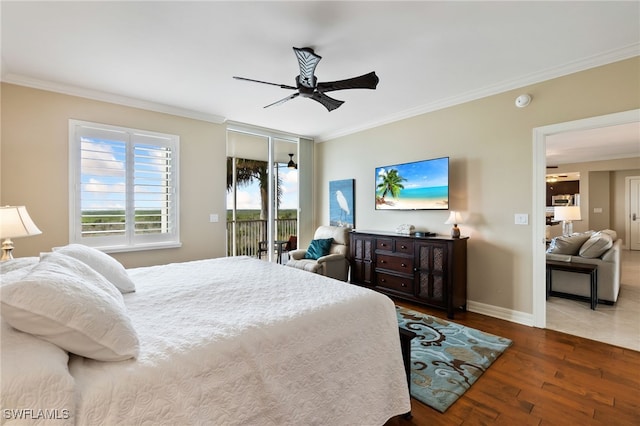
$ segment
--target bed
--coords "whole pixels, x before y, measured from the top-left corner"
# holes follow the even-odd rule
[[[113,264],[104,272],[96,265],[89,271],[65,254],[53,253],[40,258],[27,258],[2,267],[2,423],[102,425],[129,424],[300,425],[382,425],[391,417],[411,411],[399,340],[394,303],[384,295],[315,274],[247,257],[222,258],[129,269],[123,273]],[[54,281],[54,294],[46,295],[47,305],[58,303],[54,300],[69,269],[82,277],[82,287],[99,280],[93,273],[97,270],[117,284],[118,278],[131,281],[120,286],[108,304],[124,306],[114,308],[124,319],[122,329],[97,330],[105,335],[114,334],[117,350],[106,353],[85,343],[68,350],[68,335],[61,340],[42,322],[34,329],[21,323],[25,314],[15,293],[27,285],[42,285],[42,281]],[[121,319],[111,319],[110,307],[86,310],[91,315],[107,319],[110,327]],[[35,290],[29,289],[28,303],[33,304]]]

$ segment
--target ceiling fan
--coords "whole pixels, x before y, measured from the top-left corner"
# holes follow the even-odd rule
[[[341,106],[345,102],[332,98],[325,94],[327,92],[349,89],[376,89],[379,79],[377,75],[373,72],[356,77],[348,79],[330,82],[318,82],[317,78],[314,74],[316,66],[322,57],[314,53],[313,49],[308,47],[300,48],[292,47],[295,53],[299,63],[300,73],[295,79],[296,83],[295,87],[289,85],[273,83],[241,77],[235,76],[232,78],[236,79],[277,86],[284,89],[297,90],[297,92],[264,107],[265,108],[284,103],[299,96],[312,99],[326,107],[329,112]]]

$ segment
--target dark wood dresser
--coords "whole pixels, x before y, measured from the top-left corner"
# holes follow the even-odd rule
[[[367,287],[394,297],[408,300],[416,303],[446,310],[448,318],[453,319],[455,309],[466,310],[467,296],[467,237],[453,238],[444,236],[420,237],[373,231],[352,231],[350,237],[351,283]]]

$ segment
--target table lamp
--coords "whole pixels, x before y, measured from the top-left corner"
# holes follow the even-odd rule
[[[562,232],[564,236],[571,235],[573,232],[573,220],[581,220],[580,210],[580,206],[561,206],[554,208],[554,219],[559,221],[563,221],[562,226]]]
[[[460,212],[456,211],[451,211],[449,216],[447,220],[446,219],[445,224],[453,224],[453,226],[451,230],[451,236],[454,238],[459,238],[460,236],[460,230],[457,225],[458,223],[462,223],[462,218]]]
[[[40,234],[42,233],[33,222],[28,213],[25,206],[5,206],[0,208],[0,238],[4,238],[2,245],[2,254],[0,261],[13,259],[12,253],[14,246],[10,238],[16,238]]]

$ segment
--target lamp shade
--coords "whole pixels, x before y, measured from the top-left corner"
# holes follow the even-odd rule
[[[447,220],[446,219],[445,224],[457,224],[462,223],[462,218],[460,212],[456,211],[451,211],[449,216]]]
[[[580,206],[561,206],[554,208],[554,219],[560,221],[564,221],[581,220],[580,210]]]
[[[15,238],[41,234],[42,233],[31,219],[27,211],[25,206],[5,206],[0,208],[0,238]]]

